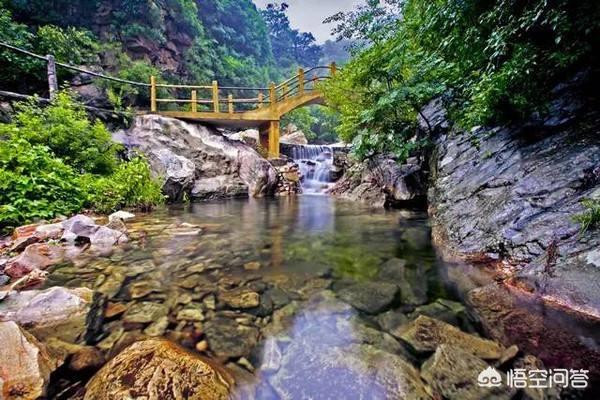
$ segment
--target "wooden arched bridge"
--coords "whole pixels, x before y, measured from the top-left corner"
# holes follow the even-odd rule
[[[280,143],[280,120],[286,114],[300,107],[313,104],[323,104],[323,97],[318,87],[317,83],[335,75],[337,71],[336,63],[329,66],[314,67],[307,70],[300,69],[296,75],[278,85],[272,83],[268,88],[236,87],[221,87],[216,80],[209,86],[159,84],[153,76],[150,82],[151,112],[170,117],[210,123],[219,126],[237,128],[258,128],[261,148],[265,150],[269,158],[278,158]],[[161,89],[168,89],[168,93],[177,93],[177,98],[161,98]]]
[[[205,122],[225,127],[242,128],[258,128],[260,133],[260,145],[272,159],[279,157],[280,119],[287,113],[302,106],[323,103],[323,97],[318,87],[317,83],[335,75],[337,71],[336,64],[315,67],[305,70],[300,68],[296,75],[278,85],[272,84],[267,88],[235,87],[219,86],[216,80],[209,86],[179,85],[158,83],[152,76],[149,83],[132,81],[111,76],[56,61],[53,55],[40,55],[4,42],[0,41],[0,47],[45,62],[47,66],[49,99],[9,92],[0,90],[0,94],[19,99],[31,98],[48,102],[52,100],[58,91],[57,66],[92,77],[126,85],[141,87],[150,89],[150,112],[175,118]],[[162,98],[163,93],[175,94],[176,98]],[[85,107],[90,110],[95,107]]]

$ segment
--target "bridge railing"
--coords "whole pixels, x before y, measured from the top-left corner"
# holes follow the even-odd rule
[[[21,56],[36,59],[47,66],[49,99],[42,99],[47,101],[51,100],[59,90],[57,74],[57,68],[63,68],[75,73],[80,73],[85,76],[127,86],[137,87],[143,90],[150,89],[150,111],[154,113],[158,112],[161,105],[178,108],[183,107],[192,112],[227,113],[239,113],[271,106],[293,97],[302,95],[306,92],[315,90],[318,83],[336,74],[337,68],[335,62],[328,66],[319,66],[304,70],[300,68],[295,76],[277,85],[273,83],[266,87],[235,87],[219,86],[218,81],[213,81],[211,85],[182,85],[159,83],[154,76],[150,78],[150,82],[136,82],[92,71],[76,66],[56,61],[53,55],[39,55],[4,42],[0,41],[0,48],[6,50],[17,53]],[[159,97],[163,92],[176,97]],[[26,96],[17,93],[11,95]]]
[[[314,67],[307,70],[300,68],[295,76],[277,85],[273,83],[267,87],[239,87],[219,86],[218,81],[213,81],[211,85],[179,85],[158,83],[153,75],[150,80],[150,91],[151,113],[160,113],[159,106],[165,104],[185,107],[193,113],[201,112],[216,113],[227,113],[231,114],[249,111],[273,105],[286,100],[295,96],[300,96],[309,91],[316,90],[316,85],[336,74],[337,70],[336,63],[330,65]],[[167,89],[171,92],[175,91],[177,98],[162,98],[158,97],[159,89]]]

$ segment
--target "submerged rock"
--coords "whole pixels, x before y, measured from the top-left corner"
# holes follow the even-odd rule
[[[383,282],[367,282],[352,284],[340,290],[338,293],[339,298],[345,301],[360,310],[370,314],[376,314],[382,312],[394,302],[398,293],[398,288],[395,284]]]
[[[501,380],[501,385],[497,387],[485,387],[478,384],[478,376],[490,366],[483,360],[460,348],[451,345],[441,344],[433,355],[422,366],[421,375],[426,382],[446,399],[451,400],[476,400],[483,399],[508,400],[512,398],[516,390],[505,385],[506,379],[503,373],[496,371]]]
[[[23,330],[14,322],[0,322],[0,397],[4,400],[32,400],[37,399],[45,395],[50,375],[58,366],[57,361],[52,358],[44,346],[37,341],[33,336]]]
[[[260,305],[260,296],[258,293],[245,289],[231,290],[233,291],[223,292],[219,293],[218,298],[223,303],[232,308],[239,309],[245,309],[257,307]]]
[[[289,345],[276,373],[269,378],[270,383],[282,400],[318,398],[339,399],[411,399],[431,399],[420,379],[418,371],[414,367],[397,355],[385,352],[369,345],[352,345],[348,347],[334,347],[304,343],[298,340]]]
[[[424,304],[427,300],[427,278],[424,270],[420,267],[408,267],[405,260],[396,258],[392,258],[381,265],[378,273],[377,278],[383,281],[393,283],[398,285],[400,289],[400,298],[403,304],[417,305]]]
[[[503,348],[495,342],[462,332],[457,328],[449,324],[424,316],[419,316],[418,318],[407,325],[396,333],[397,337],[410,344],[417,353],[421,353],[434,352],[440,345],[445,344],[461,349],[483,359],[499,359],[503,353]]]
[[[101,308],[98,299],[91,290],[86,288],[70,289],[55,287],[42,291],[38,290],[24,291],[12,294],[6,299],[0,303],[0,321],[12,321],[16,322],[25,328],[40,340],[45,340],[49,338],[55,338],[72,343],[81,342],[96,329],[101,320]]]
[[[233,358],[237,357],[248,356],[252,350],[258,343],[259,332],[257,328],[239,324],[233,319],[221,317],[217,317],[206,322],[204,327],[204,331],[211,351],[219,358]]]
[[[5,274],[13,278],[20,278],[37,269],[44,270],[53,265],[58,264],[63,261],[65,254],[65,249],[59,245],[55,245],[42,243],[28,245],[23,252],[17,256],[9,260],[4,270]]]
[[[198,199],[220,198],[243,195],[260,196],[272,193],[275,189],[277,177],[274,168],[253,149],[241,142],[232,140],[204,126],[155,115],[138,116],[130,130],[117,132],[113,137],[116,141],[125,145],[128,149],[140,151],[146,155],[155,174],[164,178],[163,191],[173,201],[184,199],[184,194],[189,194]]]
[[[140,323],[142,324],[155,322],[162,317],[167,315],[169,310],[167,306],[163,304],[151,302],[141,302],[133,305],[125,314],[123,318],[123,322],[134,323]]]
[[[189,352],[169,341],[152,339],[136,342],[114,358],[99,371],[86,386],[85,400],[108,400],[130,398],[140,398],[155,399],[224,400],[229,399],[229,394],[234,380],[225,370],[209,360]]]

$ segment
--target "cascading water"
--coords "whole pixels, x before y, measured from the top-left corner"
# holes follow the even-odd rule
[[[333,149],[331,146],[311,145],[297,145],[292,148],[291,155],[295,162],[299,165],[300,171],[303,177],[302,184],[303,193],[310,194],[324,193],[332,185],[331,174],[333,166]]]

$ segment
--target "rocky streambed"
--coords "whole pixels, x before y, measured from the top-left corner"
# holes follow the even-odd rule
[[[49,273],[39,285],[10,295],[0,302],[0,335],[2,342],[0,384],[4,398],[108,399],[131,398],[249,399],[356,398],[456,399],[507,398],[584,398],[585,392],[572,389],[515,389],[507,387],[482,387],[477,384],[478,375],[490,365],[503,374],[512,368],[541,369],[553,350],[540,347],[539,358],[501,338],[490,339],[463,295],[474,287],[493,282],[490,276],[481,273],[476,281],[466,281],[465,265],[440,264],[431,245],[427,216],[421,212],[378,210],[324,196],[302,196],[276,199],[241,200],[174,206],[125,221],[128,240],[105,251],[91,251],[90,242],[72,244],[82,250],[45,270]],[[541,316],[534,328],[551,324],[564,340],[590,335],[582,328],[570,336],[554,318]],[[529,341],[545,334],[530,328]],[[572,354],[594,354],[579,347]],[[495,303],[488,305],[491,311],[501,311]]]

